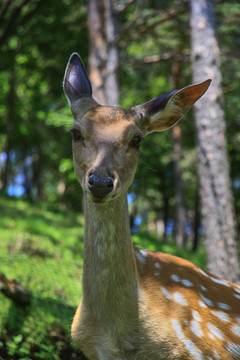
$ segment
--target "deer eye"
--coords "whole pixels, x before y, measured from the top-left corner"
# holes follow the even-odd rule
[[[143,137],[139,135],[137,136],[135,136],[132,140],[130,144],[136,149],[139,150],[141,142],[143,139]]]
[[[74,128],[69,131],[72,133],[72,137],[74,141],[77,141],[82,140],[82,136],[79,130],[78,130]]]

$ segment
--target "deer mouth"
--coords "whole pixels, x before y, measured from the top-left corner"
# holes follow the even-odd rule
[[[85,191],[85,195],[86,195],[88,199],[95,203],[106,203],[116,199],[117,198],[118,198],[120,192],[118,191],[113,191],[115,192],[107,195],[108,196],[103,197],[99,197],[95,196],[89,191]]]

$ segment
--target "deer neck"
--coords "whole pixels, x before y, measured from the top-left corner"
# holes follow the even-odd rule
[[[112,326],[114,320],[118,329],[121,328],[120,320],[123,325],[137,317],[137,274],[131,239],[128,212],[127,198],[126,195],[123,199],[119,198],[107,203],[102,204],[94,203],[85,197],[85,229],[84,252],[83,287],[83,306],[88,309],[94,318],[99,320],[101,325],[108,323]]]

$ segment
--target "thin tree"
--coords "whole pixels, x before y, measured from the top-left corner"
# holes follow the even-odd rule
[[[90,45],[89,63],[90,77],[92,85],[94,98],[100,103],[107,105],[119,105],[118,69],[118,59],[117,36],[117,24],[116,13],[113,0],[88,0],[88,25]]]
[[[175,191],[175,225],[176,243],[178,247],[184,247],[186,242],[184,237],[185,233],[186,215],[186,211],[184,197],[184,190],[181,164],[180,164],[182,156],[182,134],[180,125],[176,124],[172,129],[173,151],[174,151],[173,160],[174,179]],[[181,72],[179,59],[173,59],[172,71],[174,87],[176,89],[180,88],[180,74]]]
[[[239,282],[239,266],[237,250],[236,237],[235,216],[233,206],[232,195],[229,171],[229,165],[226,147],[226,128],[224,116],[224,111],[223,96],[221,84],[220,55],[215,28],[215,5],[213,0],[191,0],[191,36],[192,56],[193,78],[194,82],[199,82],[207,77],[212,78],[212,84],[207,93],[195,106],[196,131],[198,155],[199,160],[198,165],[198,170],[200,189],[202,220],[205,232],[207,255],[207,264],[208,270],[219,276],[234,282]]]

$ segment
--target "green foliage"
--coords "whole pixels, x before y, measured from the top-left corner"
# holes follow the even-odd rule
[[[72,118],[62,91],[62,80],[67,59],[72,52],[81,49],[82,57],[86,58],[88,47],[86,25],[86,4],[82,1],[72,0],[50,1],[46,2],[39,0],[40,5],[35,16],[29,16],[25,22],[24,16],[37,5],[37,1],[33,0],[30,4],[26,3],[20,10],[19,19],[13,19],[18,24],[24,22],[24,26],[20,25],[15,27],[5,42],[1,44],[1,30],[0,34],[0,47],[1,51],[0,70],[1,88],[0,103],[5,105],[0,106],[0,141],[1,151],[9,152],[8,143],[16,159],[15,163],[11,162],[7,180],[7,186],[11,183],[16,174],[24,172],[26,179],[24,186],[29,188],[25,195],[33,200],[47,199],[52,202],[56,201],[59,197],[57,176],[59,164],[63,157],[71,158],[71,136],[66,133],[71,128]],[[18,7],[17,3],[10,6],[2,24],[2,34],[8,27],[8,23]],[[69,203],[76,197],[71,177],[66,195],[62,200]],[[32,157],[32,166],[26,166],[25,160],[27,156]],[[66,183],[70,177],[65,178],[65,173],[62,173],[61,181]],[[3,7],[7,5],[7,1],[3,1]],[[70,172],[73,174],[73,167]]]

